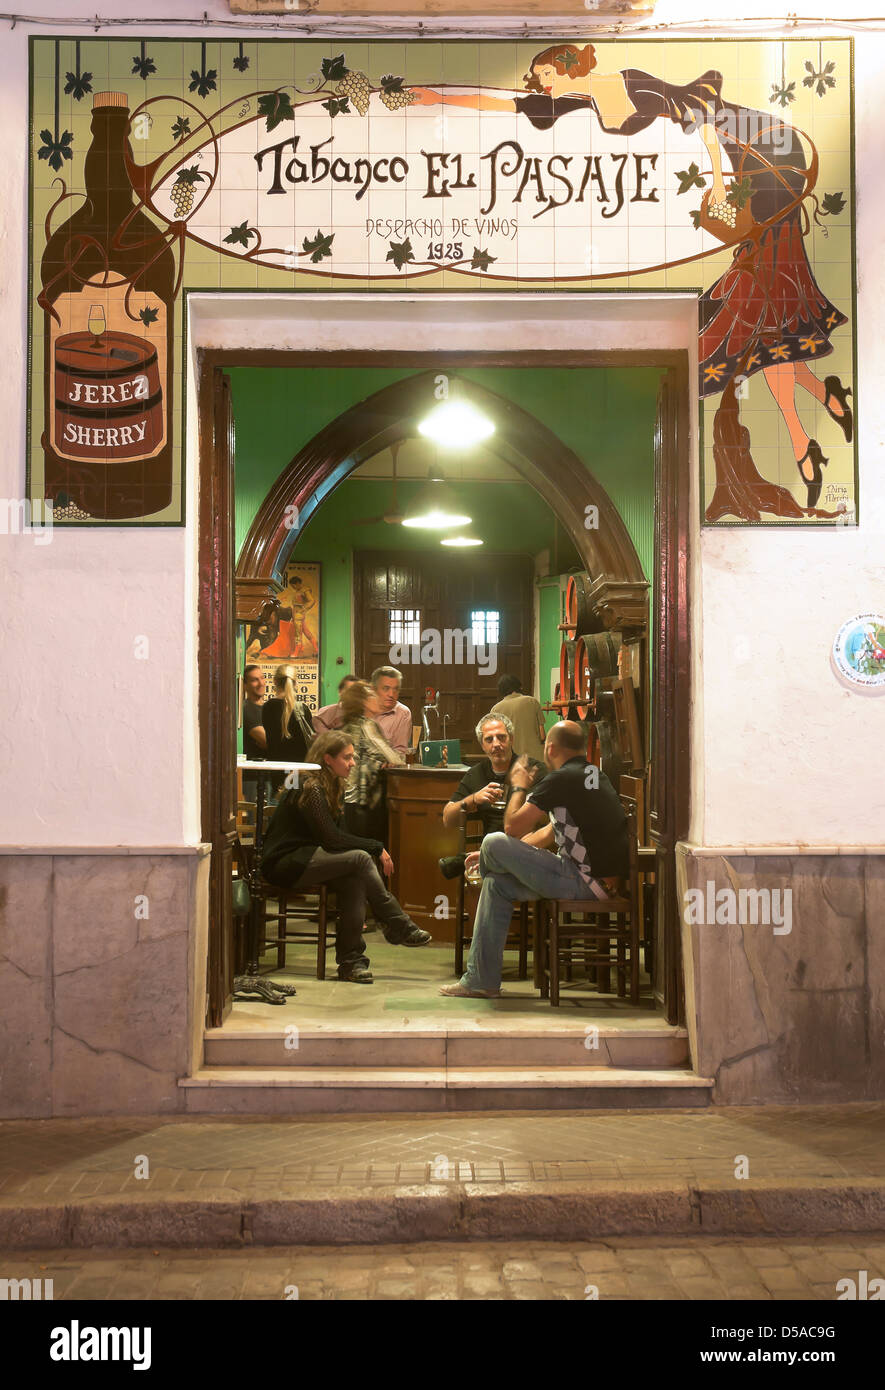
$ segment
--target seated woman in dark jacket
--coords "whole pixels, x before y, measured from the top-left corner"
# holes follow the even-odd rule
[[[273,884],[305,890],[326,882],[336,893],[338,909],[336,952],[339,980],[369,984],[373,982],[362,936],[367,900],[389,943],[410,946],[426,945],[432,940],[430,934],[417,927],[386,888],[373,860],[380,855],[382,871],[389,877],[394,865],[380,841],[349,834],[342,826],[343,789],[355,761],[352,740],[340,730],[318,735],[307,751],[307,761],[319,764],[319,770],[305,774],[300,789],[287,792],[273,815],[263,847],[262,875]]]

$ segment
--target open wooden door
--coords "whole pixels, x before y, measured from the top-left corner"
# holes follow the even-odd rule
[[[690,771],[689,754],[690,667],[688,593],[688,509],[689,505],[688,404],[686,373],[672,367],[663,374],[659,390],[655,435],[655,580],[651,635],[654,670],[652,713],[651,770],[649,793],[651,839],[657,850],[656,877],[656,934],[653,990],[670,1023],[684,1023],[685,1013],[681,942],[681,912],[676,883],[675,844],[688,833]]]
[[[232,860],[235,837],[236,685],[232,579],[234,568],[234,437],[230,382],[219,366],[202,371],[200,381],[201,456],[210,453],[214,466],[202,470],[200,501],[199,641],[202,840],[211,845],[209,900],[208,978],[208,1025],[219,1026],[231,1005],[234,962],[232,899]]]

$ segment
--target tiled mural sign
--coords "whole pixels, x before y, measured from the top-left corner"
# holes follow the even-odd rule
[[[496,290],[695,292],[699,297],[699,393],[703,400],[703,506],[707,523],[829,524],[855,520],[852,52],[850,40],[605,42],[538,47],[510,42],[417,44],[32,39],[32,326],[30,475],[33,500],[52,499],[57,522],[175,524],[182,520],[182,291],[428,290],[494,294]]]

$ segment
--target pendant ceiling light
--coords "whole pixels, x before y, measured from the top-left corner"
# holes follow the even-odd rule
[[[481,443],[490,437],[495,431],[495,423],[464,398],[454,398],[439,403],[418,425],[418,432],[442,448],[451,449],[465,449]]]
[[[472,519],[464,510],[438,468],[432,466],[427,482],[407,507],[401,524],[406,527],[435,530],[445,530],[470,524]]]
[[[455,547],[474,547],[484,545],[483,539],[470,535],[460,534],[453,536],[448,536],[441,539],[440,544],[444,546]]]

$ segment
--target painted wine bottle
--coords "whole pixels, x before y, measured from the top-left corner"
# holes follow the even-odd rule
[[[154,516],[171,505],[173,479],[173,441],[171,425],[175,259],[159,228],[141,211],[126,166],[129,112],[125,94],[106,91],[93,95],[92,142],[85,161],[83,202],[50,236],[42,259],[39,304],[44,312],[44,416],[45,496],[52,499],[57,519],[122,520]]]

